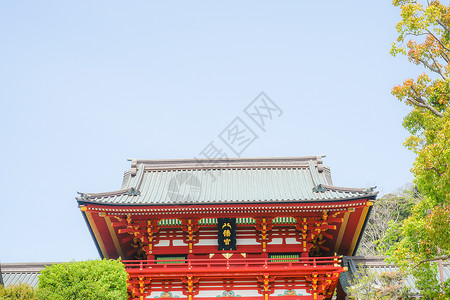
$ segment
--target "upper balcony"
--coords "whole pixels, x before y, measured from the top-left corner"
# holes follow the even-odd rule
[[[330,299],[337,284],[340,274],[346,270],[341,266],[341,256],[327,257],[266,258],[216,258],[221,254],[217,254],[209,259],[183,259],[122,261],[129,275],[128,282],[128,289],[135,299],[144,299],[153,292],[167,292],[167,290],[181,292],[192,300],[200,292],[228,290],[246,291],[251,290],[261,297],[246,297],[246,299],[257,300],[263,299],[268,300],[269,294],[271,299],[313,299],[317,300]],[[277,297],[280,290],[303,290],[310,296],[289,296]],[[202,295],[198,299],[209,300],[217,298],[206,298]]]
[[[268,274],[275,276],[287,276],[291,277],[302,276],[310,276],[315,273],[320,274],[330,274],[340,273],[345,270],[341,265],[341,256],[335,256],[333,257],[272,258],[230,258],[192,259],[176,260],[172,259],[164,260],[124,260],[123,262],[128,273],[132,276],[134,275],[147,276],[154,278],[166,278],[186,276],[219,277],[233,276],[234,278]]]

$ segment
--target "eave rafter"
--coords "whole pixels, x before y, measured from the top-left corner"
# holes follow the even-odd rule
[[[115,222],[112,222],[112,227],[117,228],[119,234],[127,233],[129,235],[122,240],[123,243],[129,243],[131,240],[131,247],[134,248],[127,252],[127,256],[135,255],[137,259],[138,258],[143,259],[147,258],[147,255],[151,254],[153,250],[153,246],[158,240],[158,236],[154,235],[159,231],[158,222],[157,220],[137,220],[133,218],[131,214],[128,214],[124,217],[114,216]]]
[[[122,216],[128,214],[135,216],[142,216],[142,218],[162,219],[179,218],[186,218],[186,215],[193,219],[210,218],[218,218],[229,217],[231,213],[235,217],[246,217],[261,218],[269,216],[290,217],[296,217],[300,214],[303,216],[316,216],[317,213],[321,213],[323,210],[327,210],[330,215],[339,211],[345,211],[352,207],[364,206],[369,199],[364,198],[349,201],[333,202],[331,199],[330,202],[303,203],[299,202],[295,203],[277,203],[256,205],[254,204],[205,205],[155,206],[126,206],[104,205],[85,203],[80,206],[85,207],[87,211],[98,212],[103,212],[110,216]]]
[[[208,206],[199,205],[186,207],[116,207],[97,205],[85,205],[81,207],[90,217],[90,223],[94,223],[95,215],[104,218],[108,225],[117,253],[124,253],[119,256],[127,258],[145,259],[153,253],[154,245],[158,243],[160,229],[174,229],[181,228],[184,236],[183,241],[188,245],[188,251],[192,254],[194,245],[199,242],[199,227],[215,227],[211,225],[200,225],[200,220],[207,218],[217,218],[223,215],[222,210],[226,211],[226,216],[254,219],[254,227],[257,231],[256,237],[261,244],[263,253],[273,238],[272,230],[274,226],[279,227],[283,224],[274,224],[275,218],[291,217],[298,234],[294,237],[302,245],[298,252],[304,252],[304,256],[312,254],[340,252],[340,244],[342,240],[345,227],[348,221],[350,214],[358,208],[363,208],[365,213],[367,207],[371,202],[366,199],[360,199],[343,204],[329,203],[307,204],[288,204],[268,206],[264,205]],[[166,225],[159,222],[170,219],[178,219],[179,225]],[[341,224],[339,232],[329,232],[337,229],[338,224]],[[356,243],[354,240],[351,247],[355,247]],[[356,229],[361,230],[362,223]],[[102,252],[106,252],[104,245]]]

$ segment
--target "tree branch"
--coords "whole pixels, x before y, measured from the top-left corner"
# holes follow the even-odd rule
[[[447,77],[439,65],[438,62],[430,50],[430,54],[432,61],[433,59],[434,65],[435,65],[438,72],[437,73],[441,75],[441,77],[445,80],[447,80]]]
[[[449,61],[450,63],[449,58],[445,53],[444,51],[441,51],[441,56],[445,61],[448,65]]]
[[[422,59],[418,59],[418,61],[419,61],[426,67],[433,72],[438,73],[439,75],[439,70],[435,68],[434,68],[429,64],[428,63],[428,62]],[[441,73],[440,75],[442,76]]]
[[[424,263],[427,262],[437,261],[442,260],[446,260],[450,259],[450,255],[445,255],[447,256],[436,257],[438,258],[427,259],[423,260],[416,264],[413,268],[415,268],[419,266],[419,265]]]
[[[443,117],[443,114],[430,105],[426,100],[424,100],[414,88],[415,87],[411,86],[412,91],[416,94],[416,97],[410,97],[406,100],[408,101],[412,104],[419,107],[425,108],[432,112],[435,115],[439,117]]]
[[[443,117],[443,115],[442,113],[438,111],[430,105],[428,104],[423,104],[417,101],[416,99],[412,98],[408,98],[407,101],[408,101],[412,104],[419,107],[425,108],[432,112],[435,115],[439,117]]]
[[[450,27],[449,27],[440,20],[438,19],[435,21],[441,26],[448,32],[450,32]]]
[[[443,49],[449,52],[450,52],[450,49],[445,46],[431,31],[427,29],[428,34],[432,36],[439,44]],[[443,54],[443,58],[448,64],[449,60],[449,59],[447,55],[444,51],[441,51],[441,53]]]
[[[403,34],[404,37],[405,35],[405,37],[410,35],[415,36],[429,35],[427,34],[429,33],[417,33],[407,32]]]
[[[439,177],[442,175],[436,167],[428,167],[424,169],[427,170],[433,170],[437,173]]]

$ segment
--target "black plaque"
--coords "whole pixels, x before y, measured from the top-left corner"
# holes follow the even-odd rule
[[[218,218],[218,250],[236,250],[236,218]]]

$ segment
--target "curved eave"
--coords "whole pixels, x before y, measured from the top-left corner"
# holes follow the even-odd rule
[[[353,256],[355,255],[357,251],[361,240],[366,226],[368,222],[372,208],[374,207],[372,206],[370,206],[368,210],[368,212],[365,218],[363,226],[360,234],[358,238],[358,240],[354,249],[352,253],[350,254]]]
[[[105,258],[104,255],[101,250],[99,245],[92,228],[91,225],[88,220],[85,212],[83,211],[81,211],[83,218],[87,226],[91,236],[93,240],[97,250],[101,259],[103,259]]]
[[[120,233],[117,228],[111,227],[110,218],[119,215],[127,215],[140,220],[147,218],[158,220],[167,219],[176,219],[188,217],[197,219],[208,218],[217,218],[228,216],[232,213],[236,218],[244,218],[249,217],[251,212],[253,218],[288,216],[298,217],[316,215],[321,216],[323,210],[332,213],[341,211],[343,220],[337,223],[335,228],[330,233],[334,237],[326,241],[325,247],[341,255],[354,255],[357,249],[369,217],[373,199],[375,195],[368,197],[362,197],[352,200],[346,199],[338,201],[306,201],[294,203],[255,203],[251,205],[246,204],[210,205],[199,205],[195,204],[174,206],[169,204],[165,207],[144,205],[139,207],[130,205],[114,206],[104,204],[80,203],[81,210],[101,257],[112,258],[127,257],[130,246],[123,241],[124,233]]]
[[[93,204],[103,205],[122,206],[163,206],[196,205],[224,205],[247,204],[270,204],[293,203],[316,203],[331,202],[335,201],[339,202],[346,201],[350,201],[360,199],[367,199],[374,200],[379,192],[372,192],[367,194],[355,195],[352,197],[324,199],[294,200],[248,200],[229,201],[213,202],[205,202],[197,203],[193,202],[177,203],[153,203],[149,202],[145,203],[121,203],[113,202],[99,201],[95,199],[85,199],[77,197],[76,200],[80,205],[88,203]]]

